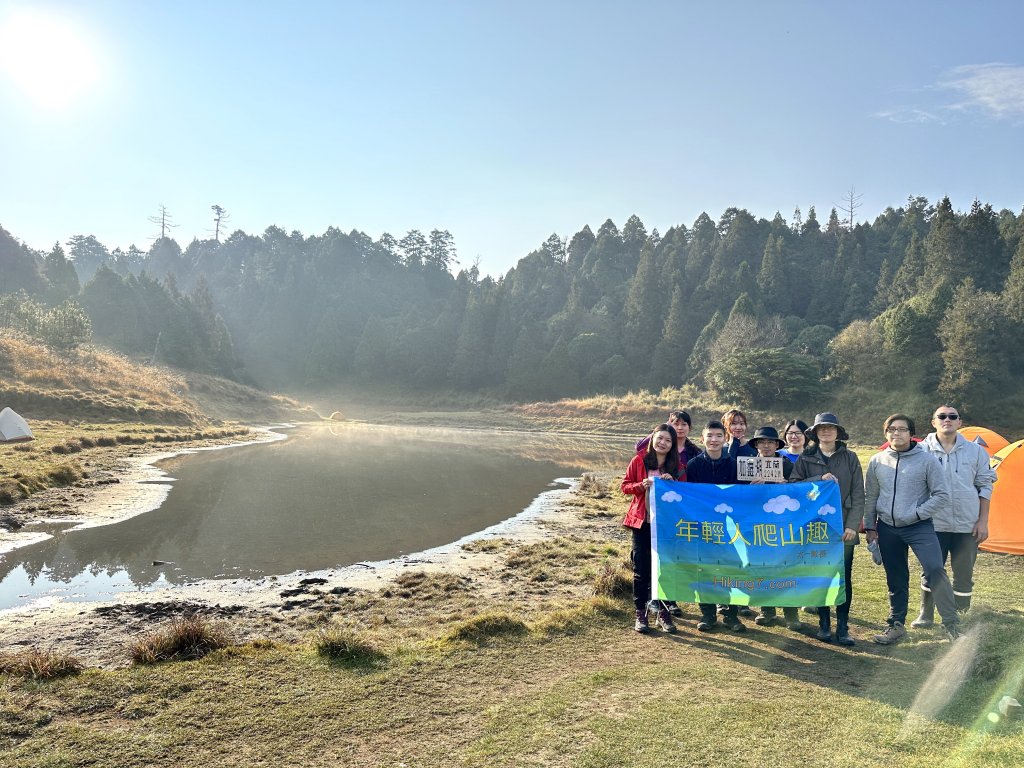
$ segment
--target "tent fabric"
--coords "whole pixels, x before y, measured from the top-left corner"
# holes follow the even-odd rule
[[[1024,516],[1021,512],[1024,498],[1024,439],[1007,445],[992,458],[992,464],[996,471],[997,480],[993,487],[990,510],[989,525],[989,538],[980,545],[980,549],[990,552],[1024,555]]]
[[[1009,441],[994,431],[984,427],[970,426],[968,427],[963,427],[958,431],[966,439],[980,444],[988,453],[991,458],[1004,448],[1009,445]]]
[[[0,442],[16,442],[33,440],[34,437],[26,421],[9,407],[5,407],[0,413]]]

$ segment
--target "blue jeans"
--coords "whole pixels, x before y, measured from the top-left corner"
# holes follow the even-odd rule
[[[935,605],[945,625],[956,624],[959,620],[956,610],[952,587],[944,568],[942,552],[932,521],[928,519],[908,526],[891,527],[879,520],[877,524],[878,542],[889,591],[890,613],[887,622],[890,626],[897,622],[905,625],[908,603],[909,574],[908,557],[908,548],[912,550],[920,563],[925,577],[931,588]]]

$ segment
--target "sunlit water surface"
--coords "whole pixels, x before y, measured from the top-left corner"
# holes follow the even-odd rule
[[[77,601],[109,600],[124,591],[147,590],[210,579],[250,579],[386,559],[449,543],[516,515],[559,479],[628,452],[627,441],[575,436],[416,428],[315,426],[294,430],[287,440],[176,457],[160,463],[172,488],[159,508],[112,525],[72,531],[69,525],[40,527],[54,538],[0,556],[0,610],[59,599]]]

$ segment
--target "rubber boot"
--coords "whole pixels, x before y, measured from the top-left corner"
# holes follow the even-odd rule
[[[827,608],[819,608],[818,614],[819,620],[819,628],[815,635],[817,639],[823,642],[831,642],[832,638],[831,627],[831,611]]]
[[[911,627],[916,629],[934,627],[934,604],[932,592],[928,590],[922,589],[921,594],[921,603],[919,616],[909,624]]]
[[[855,646],[855,641],[850,637],[848,629],[848,620],[837,617],[835,640],[837,644],[845,646]]]
[[[958,613],[963,614],[967,613],[971,606],[971,595],[954,595],[954,596],[956,608]]]
[[[800,619],[797,607],[787,607],[782,609],[787,628],[793,631],[800,631],[806,627]]]

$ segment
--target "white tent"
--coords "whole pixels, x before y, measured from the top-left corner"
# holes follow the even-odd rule
[[[5,407],[0,413],[0,443],[7,442],[16,442],[33,440],[34,436],[26,421],[9,407]]]

